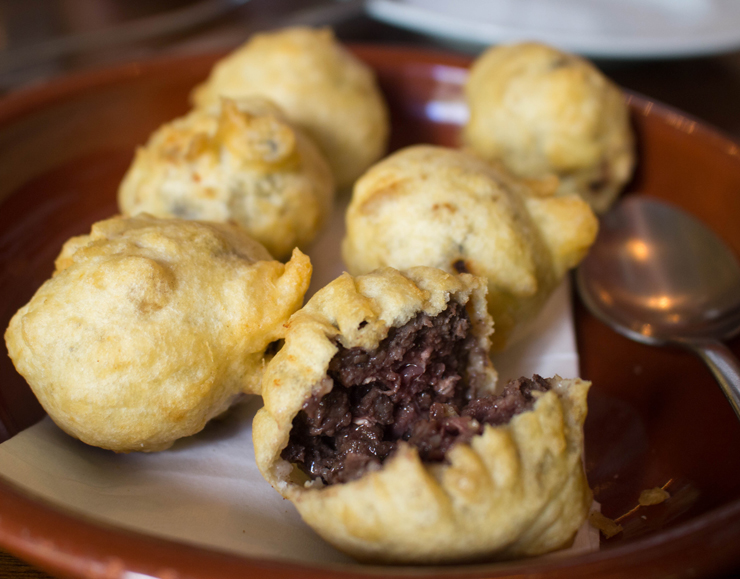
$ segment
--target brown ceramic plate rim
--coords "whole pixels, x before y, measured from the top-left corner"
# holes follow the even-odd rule
[[[697,544],[698,537],[711,537],[711,543],[725,545],[740,538],[740,500],[736,500],[677,526],[626,544],[579,556],[516,561],[493,564],[446,567],[385,567],[300,564],[286,561],[250,558],[131,531],[82,517],[63,508],[32,496],[0,476],[0,547],[50,572],[72,577],[152,576],[179,577],[240,577],[250,572],[261,577],[343,578],[352,577],[457,577],[464,578],[540,576],[544,574],[565,577],[660,577],[710,574],[728,569],[738,559],[707,556],[708,543]],[[214,61],[219,53],[161,58],[73,74],[11,93],[0,100],[0,125],[5,125],[48,105],[72,99],[88,90],[125,82],[141,75],[162,72],[187,63]],[[740,145],[719,131],[675,109],[635,94],[628,94],[633,114],[655,115],[674,127],[700,134],[718,152],[738,156]],[[350,48],[359,56],[381,53],[391,60],[396,54],[420,62],[467,68],[471,58],[440,51],[381,45],[354,45]],[[686,558],[704,551],[704,556],[689,568],[685,568]]]

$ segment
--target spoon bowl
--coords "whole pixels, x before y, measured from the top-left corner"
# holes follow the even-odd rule
[[[598,318],[628,338],[651,345],[678,345],[692,350],[706,362],[740,419],[740,365],[728,348],[719,342],[740,333],[740,263],[730,249],[709,229],[694,217],[670,204],[648,197],[634,196],[627,198],[602,218],[599,235],[591,250],[576,272],[576,286],[586,307]]]

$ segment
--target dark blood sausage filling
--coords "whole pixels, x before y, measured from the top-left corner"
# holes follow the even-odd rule
[[[482,433],[484,424],[500,425],[506,423],[515,415],[532,407],[535,399],[532,393],[547,391],[549,383],[537,375],[530,379],[521,378],[507,384],[500,396],[477,395],[468,378],[468,367],[471,355],[480,356],[482,351],[471,331],[472,324],[463,306],[453,302],[435,318],[421,312],[404,326],[392,329],[375,351],[340,347],[330,363],[327,376],[334,382],[331,391],[322,397],[314,396],[307,401],[293,422],[289,443],[282,452],[282,458],[297,465],[313,479],[321,478],[326,484],[342,483],[359,478],[364,472],[377,468],[395,450],[398,440],[404,440],[417,448],[423,461],[442,462],[448,450],[455,444],[467,442],[475,435]]]

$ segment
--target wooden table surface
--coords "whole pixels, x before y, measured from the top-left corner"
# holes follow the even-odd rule
[[[49,579],[50,575],[22,561],[3,551],[0,551],[0,579]]]
[[[740,51],[717,56],[660,61],[637,61],[629,62],[601,61],[597,62],[604,72],[624,88],[641,93],[670,105],[719,128],[740,141]],[[440,47],[428,38],[372,21],[359,13],[356,8],[346,6],[338,12],[334,5],[321,0],[313,0],[301,3],[297,0],[254,0],[235,12],[229,19],[220,21],[186,38],[180,38],[175,42],[157,46],[138,47],[128,54],[133,57],[168,52],[211,50],[236,45],[253,29],[277,26],[283,21],[317,24],[328,23],[334,25],[340,39],[347,41],[398,43]],[[49,579],[49,575],[0,550],[0,578]],[[80,57],[69,66],[76,68],[103,65],[126,57],[126,52],[118,52],[117,57],[104,61],[98,55],[90,61]]]

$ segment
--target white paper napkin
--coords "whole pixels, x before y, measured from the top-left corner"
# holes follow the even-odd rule
[[[88,446],[66,435],[47,418],[0,445],[0,474],[31,494],[90,518],[144,533],[255,557],[315,563],[353,563],[351,559],[330,547],[303,523],[291,503],[285,500],[264,481],[255,465],[251,434],[251,419],[262,402],[256,397],[235,408],[223,418],[211,422],[202,433],[177,442],[170,450],[152,454],[118,454]],[[578,375],[578,360],[575,346],[568,284],[564,283],[555,293],[538,320],[532,337],[494,360],[502,380],[535,373],[573,377]],[[314,246],[311,255],[316,268],[312,292],[335,277],[342,269],[338,256],[338,241],[343,235],[343,207],[338,207],[328,231]],[[585,525],[573,549],[590,550],[598,549],[598,534]]]

